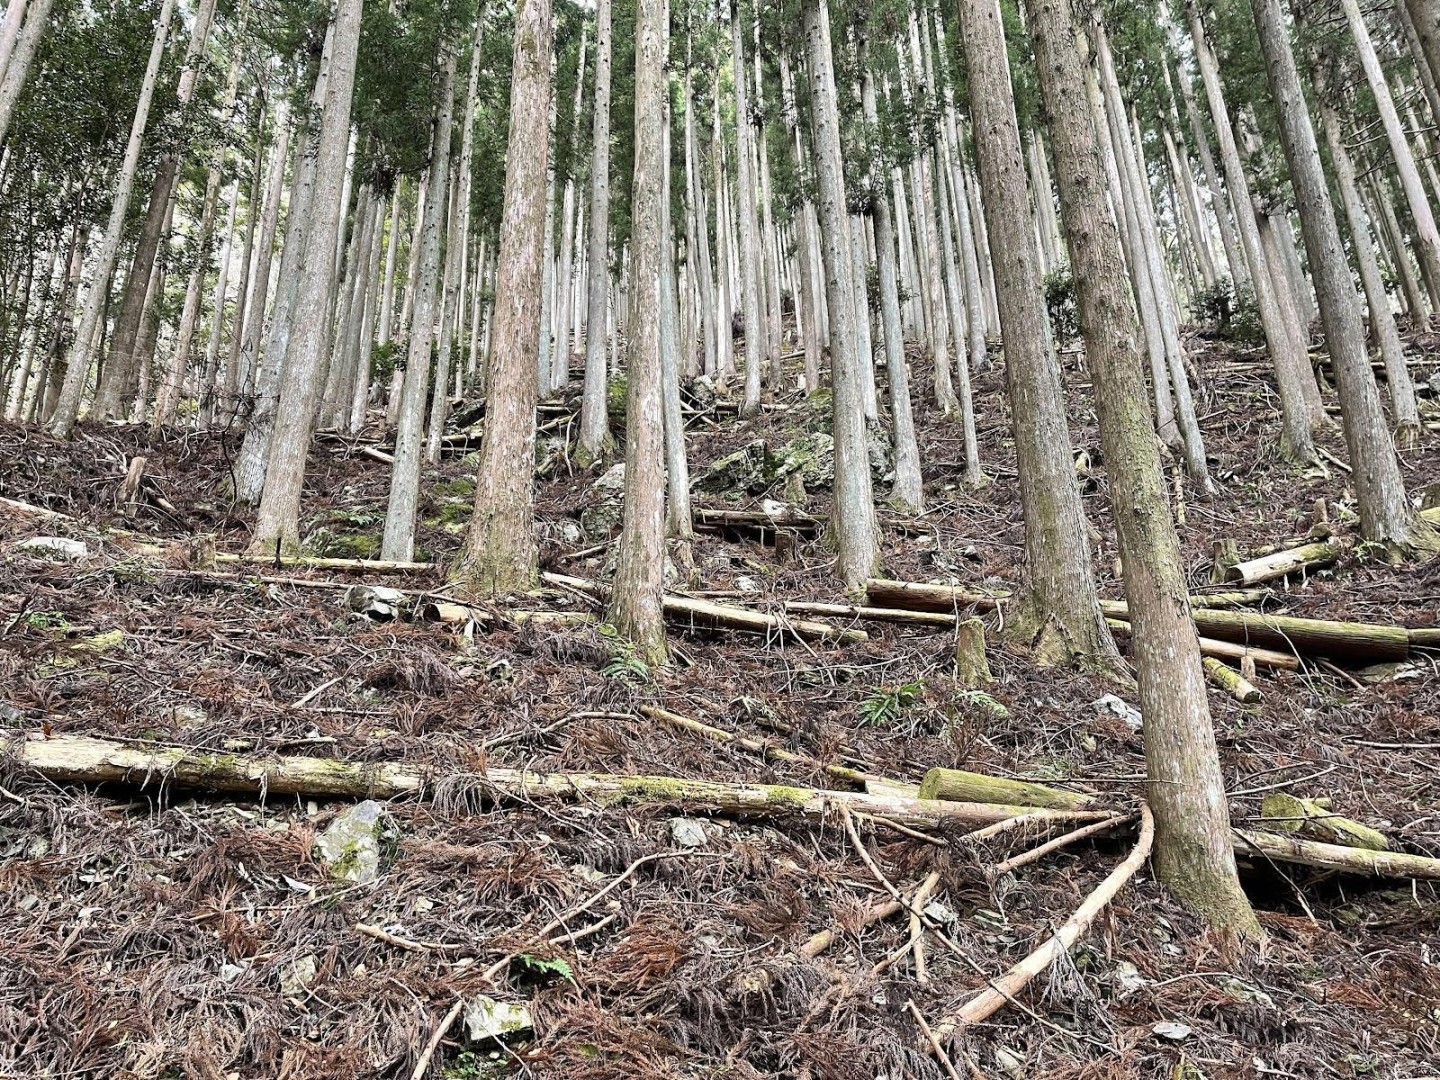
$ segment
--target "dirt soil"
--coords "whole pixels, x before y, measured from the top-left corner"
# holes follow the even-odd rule
[[[351,583],[439,592],[467,518],[473,462],[457,450],[426,476],[418,547],[440,570],[387,576],[255,567],[191,572],[186,538],[212,532],[221,551],[243,551],[253,514],[222,495],[237,434],[177,432],[151,443],[142,427],[84,427],[71,444],[0,426],[0,495],[71,515],[47,520],[0,505],[0,715],[11,732],[81,733],[210,749],[402,762],[431,770],[438,797],[389,805],[397,833],[377,883],[338,885],[312,852],[313,840],[347,804],[323,799],[206,796],[149,783],[91,790],[45,782],[0,759],[0,1075],[20,1077],[407,1078],[451,1003],[481,994],[531,1005],[534,1033],[470,1046],[458,1022],[439,1045],[429,1076],[940,1078],[907,1004],[935,1023],[1042,941],[1131,849],[1133,834],[1102,836],[995,879],[987,869],[1036,842],[1013,834],[980,843],[949,833],[938,845],[882,828],[863,832],[885,875],[904,888],[938,871],[939,916],[956,948],[928,939],[925,980],[917,979],[903,917],[861,927],[864,910],[886,896],[836,822],[705,820],[698,847],[681,846],[678,808],[540,800],[496,810],[464,776],[487,765],[828,786],[826,775],[656,725],[635,712],[644,702],[912,784],[937,764],[1064,783],[1127,807],[1142,794],[1142,737],[1094,702],[1124,689],[1082,672],[1038,669],[1027,647],[1000,641],[992,614],[988,697],[954,684],[952,634],[869,622],[867,643],[839,646],[724,634],[672,636],[676,664],[652,673],[615,660],[615,645],[599,631],[496,622],[489,632],[355,614],[344,601]],[[1270,939],[1243,953],[1207,936],[1144,870],[1109,907],[1087,939],[1013,1004],[951,1045],[959,1074],[973,1077],[1412,1077],[1440,1073],[1440,906],[1434,886],[1248,864],[1243,875]],[[1334,798],[1333,809],[1385,830],[1402,849],[1440,856],[1440,681],[1425,657],[1398,679],[1371,684],[1340,667],[1260,674],[1264,702],[1248,707],[1212,690],[1211,706],[1237,825],[1257,817],[1266,790]],[[1348,538],[1346,476],[1282,463],[1273,387],[1250,354],[1197,342],[1199,408],[1219,495],[1186,498],[1182,539],[1193,587],[1208,590],[1212,541],[1234,537],[1243,553],[1307,531],[1320,498]],[[919,361],[915,381],[929,511],[919,519],[885,513],[884,570],[893,577],[1005,588],[1022,575],[1022,529],[1001,364],[974,380],[987,487],[963,488],[960,425],[937,414]],[[1426,627],[1436,625],[1440,562],[1390,566],[1351,550],[1336,568],[1278,589],[1267,610]],[[738,536],[700,535],[685,589],[772,608],[783,600],[844,600],[821,540],[783,552]],[[320,439],[310,460],[303,525],[317,554],[374,556],[390,477],[356,440]],[[544,568],[601,579],[608,555],[577,524],[602,495],[558,453],[537,492]],[[827,424],[826,409],[790,394],[752,422],[715,408],[692,417],[691,474],[755,438],[776,446]],[[1067,355],[1072,426],[1105,596],[1120,597],[1105,477],[1084,371]],[[644,857],[655,855],[567,930],[599,929],[557,944],[536,932]],[[1440,480],[1440,447],[1433,433],[1402,461],[1412,493]],[[38,534],[84,539],[89,559],[57,563],[12,546]],[[146,487],[131,514],[114,505],[126,463],[146,455]],[[521,606],[591,611],[581,596],[565,592],[522,599]],[[842,929],[827,953],[802,960],[797,945],[829,925]],[[562,409],[541,415],[561,448],[575,428]],[[702,496],[698,505],[754,507],[756,495]],[[409,949],[355,931],[368,923],[423,946]],[[768,971],[768,990],[745,994],[736,980]],[[510,952],[520,955],[491,982],[482,972]],[[1339,459],[1347,457],[1338,427],[1321,441]],[[827,512],[822,490],[804,508]]]

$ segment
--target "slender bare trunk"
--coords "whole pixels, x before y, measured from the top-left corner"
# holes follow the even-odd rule
[[[606,360],[607,330],[609,319],[609,169],[611,50],[611,0],[597,0],[595,97],[593,109],[589,254],[589,285],[584,382],[578,452],[584,464],[603,458],[610,441],[606,402],[607,364]]]
[[[34,0],[28,7],[20,0],[13,0],[7,11],[7,32],[10,12],[13,8],[17,25],[13,49],[6,64],[0,64],[0,145],[4,142],[27,79],[28,73],[48,22],[53,0]],[[17,26],[21,12],[27,15],[23,27]]]

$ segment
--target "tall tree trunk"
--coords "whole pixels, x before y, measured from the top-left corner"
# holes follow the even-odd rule
[[[19,28],[13,49],[6,64],[0,65],[0,144],[3,144],[25,85],[29,70],[48,22],[54,0],[35,0],[27,9],[22,0],[12,0],[11,8],[15,9],[17,22],[21,13],[27,14],[23,27]]]
[[[266,110],[260,109],[255,136],[255,150],[247,202],[245,235],[241,246],[240,269],[233,329],[225,370],[225,415],[232,419],[241,406],[243,399],[250,397],[255,374],[245,362],[244,343],[248,328],[246,322],[250,308],[248,302],[252,279],[252,262],[255,251],[255,237],[261,214],[261,187],[264,161],[263,122]],[[263,271],[268,273],[268,254]]]
[[[588,314],[586,320],[586,356],[578,456],[582,464],[588,465],[604,456],[610,443],[606,396],[607,372],[606,357],[609,291],[609,171],[611,50],[611,0],[597,0],[595,93],[592,131]]]
[[[708,207],[699,167],[694,118],[696,105],[692,87],[692,70],[687,61],[685,84],[685,116],[684,123],[687,230],[686,259],[698,287],[700,320],[703,352],[703,372],[712,375],[716,368],[718,349],[718,315],[714,293],[714,276],[709,240]],[[687,39],[687,59],[691,46]]]
[[[533,515],[533,486],[540,284],[542,274],[545,178],[548,166],[549,144],[535,144],[534,132],[542,130],[550,111],[553,26],[551,0],[523,0],[516,17],[506,176],[495,290],[494,349],[488,380],[487,413],[476,487],[475,510],[453,580],[471,596],[527,590],[537,578],[537,559]],[[597,31],[597,82],[603,77],[608,110],[609,50],[609,0],[601,0],[603,34]],[[605,229],[592,234],[592,273],[605,283]],[[589,334],[604,333],[604,306],[592,307]],[[609,215],[604,181],[595,200],[602,227]],[[603,97],[597,88],[597,111]],[[596,156],[603,153],[597,139]]]
[[[426,433],[425,460],[430,465],[439,464],[445,423],[449,413],[450,397],[453,389],[452,358],[457,314],[459,264],[463,251],[462,224],[462,203],[463,187],[460,168],[452,171],[451,199],[452,203],[446,244],[443,273],[441,278],[443,299],[440,309],[440,331],[437,349],[434,391],[431,395],[428,429]]]
[[[1229,814],[1194,627],[1189,617],[1186,582],[1147,408],[1143,371],[1135,343],[1139,335],[1125,287],[1115,222],[1107,212],[1094,129],[1075,104],[1085,92],[1079,61],[1084,38],[1078,35],[1068,0],[1027,0],[1030,30],[1054,150],[1063,221],[1076,285],[1107,469],[1110,478],[1127,595],[1131,606],[1147,767],[1147,795],[1156,820],[1155,864],[1158,877],[1216,929],[1258,939],[1263,933],[1239,883],[1230,836]]]
[[[220,344],[224,327],[226,302],[229,287],[230,267],[234,243],[235,225],[240,194],[241,178],[237,175],[232,181],[224,242],[221,252],[212,306],[212,310],[201,389],[200,416],[208,425],[215,418],[220,388],[218,384]]]
[[[665,81],[665,0],[636,0],[634,95],[634,170],[631,201],[632,209],[630,316],[627,329],[627,408],[623,522],[619,541],[616,575],[606,619],[650,663],[664,662],[666,651],[662,603],[664,559],[664,432],[661,343],[663,247],[671,242],[664,233],[663,172],[669,168],[663,154]],[[746,328],[753,336],[759,328],[752,324]]]
[[[552,362],[551,391],[559,391],[569,383],[569,368],[572,349],[570,332],[574,294],[574,254],[576,230],[576,198],[575,165],[579,152],[572,146],[570,173],[565,180],[562,199],[562,232],[557,280],[556,333],[556,355]],[[572,111],[572,144],[579,131],[582,113],[589,23],[583,26],[578,52],[575,95]],[[473,127],[473,115],[469,123]]]
[[[1330,152],[1336,183],[1346,215],[1352,243],[1368,305],[1370,328],[1379,345],[1396,425],[1395,439],[1399,445],[1410,449],[1418,443],[1422,432],[1415,392],[1391,307],[1390,299],[1377,259],[1368,221],[1363,210],[1356,182],[1355,169],[1342,135],[1339,116],[1323,92],[1324,84],[1317,76],[1315,85],[1323,90],[1317,97],[1322,125]]]
[[[274,394],[274,383],[279,373],[278,365],[260,362],[260,347],[265,325],[271,273],[270,269],[275,246],[291,134],[288,110],[283,98],[277,107],[274,120],[276,128],[271,151],[270,170],[266,180],[263,210],[259,230],[259,238],[255,248],[255,268],[241,346],[240,364],[250,375],[251,415],[257,399]]]
[[[133,386],[139,364],[137,350],[142,314],[163,230],[175,192],[182,146],[167,151],[157,166],[147,211],[132,260],[112,341],[112,347],[99,380],[91,410],[93,419],[106,419],[121,415],[133,392]],[[196,12],[178,85],[176,107],[182,114],[193,95],[215,11],[215,0],[202,0]]]
[[[432,133],[426,209],[421,236],[421,253],[418,266],[412,324],[395,441],[394,461],[380,557],[387,560],[408,561],[413,557],[416,508],[418,504],[427,394],[430,388],[433,331],[436,324],[442,237],[449,207],[450,154],[456,56],[452,42],[442,42],[442,72]],[[449,392],[438,375],[433,391],[438,398]]]
[[[879,555],[878,531],[873,501],[864,412],[864,399],[853,304],[852,260],[827,0],[804,0],[802,7],[811,102],[823,258],[832,324],[833,429],[835,453],[834,518],[832,525],[837,551],[837,573],[850,589],[858,589],[873,572]]]
[[[1249,188],[1234,137],[1219,78],[1218,65],[1205,33],[1195,0],[1186,0],[1187,19],[1218,141],[1228,189],[1234,202],[1238,227],[1269,352],[1276,374],[1281,401],[1282,427],[1281,451],[1293,460],[1308,460],[1315,456],[1311,428],[1324,419],[1312,413],[1304,380],[1315,381],[1302,343],[1295,341],[1286,325],[1263,248]]]
[[[1416,228],[1416,252],[1434,307],[1440,308],[1440,235],[1409,143],[1402,126],[1386,79],[1357,0],[1340,0],[1369,86],[1392,152],[1400,182]],[[1433,25],[1435,3],[1431,0],[1429,18]]]
[[[1039,641],[1038,659],[1047,664],[1076,661],[1099,668],[1118,667],[1117,650],[1098,607],[1087,527],[1076,481],[1059,363],[1044,341],[1040,315],[1045,307],[1040,278],[1036,237],[1030,225],[1029,201],[1000,10],[995,0],[962,0],[959,8],[977,162],[997,258],[994,263],[1025,528],[1027,577],[1021,602],[1012,606],[1014,634],[1027,644]],[[1083,108],[1084,95],[1071,100],[1070,108]]]
[[[889,389],[895,453],[895,476],[891,491],[891,501],[904,512],[917,515],[923,511],[923,489],[918,447],[909,389],[899,297],[895,239],[891,211],[882,168],[872,158],[869,177],[874,205],[878,278],[886,376]],[[873,73],[866,64],[863,39],[856,56],[862,75],[862,105],[866,122],[873,127],[879,123]]]
[[[298,550],[300,502],[316,404],[323,377],[324,349],[329,330],[337,237],[341,231],[340,191],[343,187],[361,17],[362,0],[338,0],[333,21],[331,59],[315,163],[311,221],[307,234],[295,301],[289,316],[293,326],[285,358],[281,388],[270,442],[266,478],[251,546],[256,554]]]
[[[3,21],[0,21],[0,82],[3,82],[7,67],[19,36],[21,26],[28,0],[9,0]]]
[[[58,438],[69,438],[77,421],[92,359],[91,340],[96,337],[109,297],[109,284],[116,268],[130,196],[133,188],[149,112],[176,0],[164,0],[156,26],[147,68],[143,78],[124,157],[119,173],[106,230],[92,275],[92,286],[87,298],[69,357],[59,399],[49,425],[50,432]],[[30,13],[32,19],[40,12],[38,7]],[[12,57],[12,67],[18,60]]]
[[[1338,385],[1362,535],[1368,540],[1404,552],[1440,549],[1440,534],[1422,521],[1409,503],[1368,357],[1359,303],[1343,249],[1315,137],[1279,0],[1250,0],[1278,118],[1282,143],[1301,213],[1301,223],[1316,288],[1327,347]]]
[[[685,442],[685,421],[680,396],[681,351],[693,355],[694,339],[688,336],[682,337],[676,268],[673,242],[671,152],[672,114],[670,88],[667,74],[663,94],[661,162],[662,200],[660,229],[660,362],[664,425],[665,531],[681,542],[683,553],[688,561],[689,543],[693,537],[689,473]],[[669,4],[666,0],[662,21],[663,56],[669,56]]]
[[[730,20],[736,119],[738,182],[739,281],[745,340],[744,394],[741,409],[741,416],[751,416],[759,411],[762,379],[761,344],[764,334],[762,324],[758,283],[760,270],[756,226],[756,204],[751,145],[754,132],[748,101],[739,0],[730,0]]]
[[[1436,83],[1440,83],[1440,6],[1432,0],[1397,0],[1402,4],[1412,26],[1419,49],[1417,56],[1417,66],[1423,60],[1428,67],[1432,78]],[[1440,124],[1440,113],[1433,118]],[[1,136],[4,128],[0,128]]]
[[[428,185],[428,170],[419,187],[408,247],[406,277],[399,321],[400,339],[408,350],[408,342],[413,329],[412,316],[419,261],[423,246],[421,240],[425,219]],[[398,422],[406,367],[403,363],[397,363],[394,368],[387,398],[386,423],[388,428],[393,428]]]

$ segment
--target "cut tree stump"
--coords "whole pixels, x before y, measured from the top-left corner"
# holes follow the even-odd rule
[[[1250,585],[1276,580],[1297,573],[1308,573],[1333,565],[1343,553],[1342,545],[1331,540],[1306,544],[1247,561],[1238,562],[1228,568],[1227,579]]]
[[[300,756],[261,756],[200,750],[179,746],[133,745],[114,740],[74,735],[41,738],[21,732],[0,730],[0,743],[9,744],[15,761],[54,781],[165,786],[252,794],[383,799],[432,795],[437,777],[428,769],[397,763],[364,763]],[[505,768],[458,774],[472,779],[480,795],[492,804],[526,803],[539,796],[614,805],[657,804],[746,818],[798,817],[820,822],[842,805],[853,811],[920,829],[973,828],[1020,817],[1043,821],[1081,822],[1105,819],[1107,812],[1046,810],[1027,806],[914,799],[782,785],[711,782],[667,776],[631,776],[591,773],[542,773]]]
[[[1267,829],[1325,843],[1381,851],[1390,851],[1389,841],[1380,831],[1329,811],[1330,799],[1307,799],[1276,791],[1266,796],[1262,803],[1261,816]]]
[[[1208,677],[1215,685],[1224,690],[1243,704],[1253,704],[1262,700],[1263,694],[1252,682],[1217,658],[1210,656],[1202,656],[1202,664]]]
[[[956,667],[956,681],[963,689],[974,689],[994,682],[986,655],[984,624],[979,618],[973,617],[958,623],[955,651]]]
[[[1032,782],[1019,781],[959,770],[932,767],[926,774],[920,786],[920,798],[977,803],[1002,803],[1051,809],[1079,810],[1093,805],[1093,797]]]

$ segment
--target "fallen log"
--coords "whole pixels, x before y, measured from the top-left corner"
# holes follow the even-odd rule
[[[1243,664],[1247,660],[1259,667],[1287,670],[1299,670],[1301,661],[1295,655],[1274,650],[1251,647],[1241,644],[1200,636],[1198,640],[1202,657],[1212,657],[1223,660],[1228,660]],[[1131,623],[1117,619],[1107,619],[1108,624],[1114,632],[1127,637],[1131,632]]]
[[[1043,944],[997,979],[990,982],[987,988],[934,1026],[937,1046],[964,1029],[987,1019],[1009,1002],[1085,934],[1100,912],[1148,860],[1154,837],[1154,821],[1148,805],[1142,803],[1140,833],[1135,847],[1127,858],[1112,871],[1058,930]]]
[[[1263,694],[1257,687],[1240,673],[1231,668],[1214,656],[1202,656],[1202,664],[1207,676],[1211,682],[1244,704],[1253,704],[1262,700]]]
[[[959,619],[953,614],[934,611],[921,611],[817,602],[787,601],[784,605],[785,612],[790,613],[897,623],[947,628],[954,627]]]
[[[1223,609],[1244,607],[1260,603],[1274,595],[1271,590],[1259,588],[1189,595],[1188,600],[1191,610],[1204,609]],[[1098,603],[1103,615],[1129,621],[1128,601],[1102,599]]]
[[[72,516],[62,512],[16,500],[0,496],[0,506],[19,512],[53,520],[70,520]]]
[[[1192,618],[1199,632],[1207,637],[1292,651],[1301,655],[1322,655],[1334,658],[1380,662],[1406,659],[1409,652],[1409,631],[1404,627],[1375,624],[1321,620],[1234,610],[1197,609],[1192,611]]]
[[[726,529],[770,531],[781,529],[813,535],[821,530],[823,522],[819,519],[787,506],[778,513],[771,513],[764,510],[734,510],[710,508],[697,508],[694,512],[694,523],[697,528],[716,531]]]
[[[1056,809],[1076,810],[1085,808],[1094,802],[1093,797],[1032,782],[1014,780],[954,769],[932,768],[924,776],[919,791],[919,798],[962,802],[995,803]]]
[[[1379,831],[1354,820],[1332,813],[1329,809],[1330,799],[1309,799],[1275,791],[1264,798],[1261,809],[1262,822],[1271,830],[1325,843],[1387,852],[1390,848],[1389,840]]]
[[[1008,597],[1008,593],[994,594],[974,593],[952,586],[884,579],[869,579],[866,583],[866,596],[868,603],[874,607],[952,613],[972,607],[978,610],[993,610]]]
[[[1331,540],[1306,544],[1250,560],[1236,563],[1227,569],[1227,579],[1251,585],[1283,578],[1296,573],[1308,573],[1333,565],[1343,553],[1342,545]]]
[[[1303,865],[1334,871],[1374,877],[1440,880],[1440,859],[1391,851],[1377,851],[1304,839],[1267,832],[1234,829],[1236,855]]]
[[[662,598],[662,611],[668,621],[682,629],[725,629],[766,634],[789,634],[802,639],[849,643],[867,641],[869,636],[865,631],[852,628],[838,628],[826,623],[807,620],[792,620],[779,615],[698,599],[665,594]],[[544,583],[602,600],[609,594],[609,587],[584,578],[545,572],[540,577]]]
[[[416,573],[434,570],[437,564],[429,562],[422,562],[349,558],[332,558],[241,553],[216,553],[213,560],[217,563],[240,563],[252,565],[264,565],[299,568],[382,573]]]
[[[115,740],[75,735],[42,738],[15,731],[0,731],[0,743],[8,743],[14,761],[53,781],[165,786],[262,795],[359,798],[428,797],[439,777],[421,767],[389,762],[363,763],[312,757],[243,755],[177,746],[133,745]],[[1018,816],[1043,821],[1083,822],[1104,819],[1107,812],[1037,810],[1029,807],[922,800],[781,785],[711,782],[667,776],[630,776],[590,773],[541,773],[504,767],[459,774],[472,780],[491,804],[526,802],[542,796],[612,805],[649,804],[682,806],[692,811],[751,818],[797,817],[821,822],[838,807],[922,829],[981,827]]]

